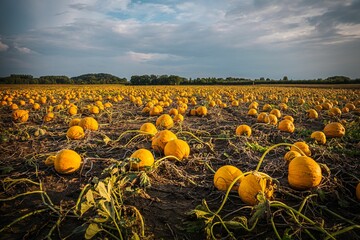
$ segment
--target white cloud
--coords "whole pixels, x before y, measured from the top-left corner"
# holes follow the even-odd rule
[[[167,54],[153,53],[145,53],[129,51],[126,54],[129,59],[136,62],[146,62],[158,60],[164,60],[169,58],[171,56]]]
[[[9,46],[5,44],[2,42],[1,43],[1,38],[0,41],[0,52],[7,51],[9,48]]]
[[[14,48],[20,52],[20,53],[25,54],[29,54],[33,52],[32,50],[26,47],[20,47],[16,44],[15,43]]]

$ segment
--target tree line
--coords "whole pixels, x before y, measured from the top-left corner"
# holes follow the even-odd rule
[[[54,75],[42,76],[38,78],[34,78],[32,75],[20,74],[13,74],[7,77],[0,78],[0,84],[123,84],[127,83],[127,78],[120,78],[116,76],[110,74],[102,73],[90,74],[85,74],[78,76],[69,78],[68,76],[56,76]]]
[[[7,77],[0,78],[0,84],[116,84],[139,85],[248,85],[271,84],[356,84],[360,83],[360,79],[351,79],[345,76],[334,76],[323,79],[299,80],[290,80],[286,75],[281,79],[276,80],[262,77],[258,79],[239,78],[235,77],[219,78],[212,77],[202,78],[187,78],[175,75],[132,75],[129,82],[126,78],[120,78],[111,74],[101,73],[90,73],[74,77],[60,76],[51,75],[35,78],[31,75],[21,74],[13,74]]]

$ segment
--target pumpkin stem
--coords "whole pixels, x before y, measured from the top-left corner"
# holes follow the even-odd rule
[[[303,156],[306,156],[304,152],[298,147],[295,145],[287,143],[280,143],[275,145],[274,145],[270,147],[265,151],[261,157],[257,166],[255,170],[255,171],[259,171],[259,170],[264,159],[267,154],[272,150],[280,146],[283,146],[296,147],[300,152]]]

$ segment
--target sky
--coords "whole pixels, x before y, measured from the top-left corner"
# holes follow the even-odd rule
[[[192,1],[182,0],[60,0],[1,0],[0,5],[0,77],[16,74],[30,74],[36,77],[47,75],[65,75],[71,77],[87,73],[107,73],[130,79],[131,75],[158,74],[176,75],[188,78],[207,77],[233,77],[282,79],[285,75],[290,79],[316,79],[339,75],[355,78],[360,78],[360,0],[196,0]]]

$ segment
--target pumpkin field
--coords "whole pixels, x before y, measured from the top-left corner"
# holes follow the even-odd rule
[[[288,86],[265,85],[245,86],[143,86],[107,85],[0,85],[0,216],[0,239],[360,239],[360,89],[358,85]]]

